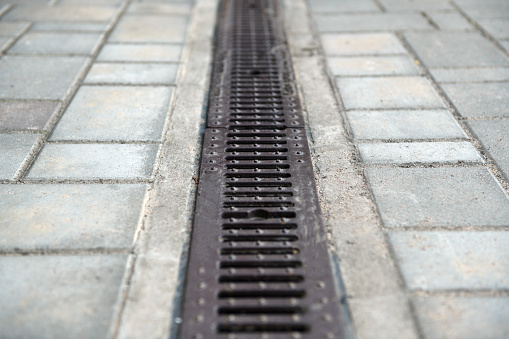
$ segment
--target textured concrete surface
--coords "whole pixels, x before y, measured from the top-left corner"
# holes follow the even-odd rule
[[[211,62],[212,45],[218,0],[0,0],[0,302],[0,338],[176,338],[188,243],[191,225]],[[508,98],[509,68],[509,4],[504,0],[282,0],[291,53],[305,110],[316,177],[330,248],[338,263],[351,319],[349,328],[355,338],[504,338],[509,336],[508,302],[509,152]]]

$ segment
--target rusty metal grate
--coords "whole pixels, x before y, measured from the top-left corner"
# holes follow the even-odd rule
[[[221,2],[216,40],[216,48],[209,104],[207,128],[205,134],[198,194],[183,304],[180,337],[201,339],[222,338],[345,338],[344,308],[337,294],[319,208],[304,123],[276,0],[225,0]]]

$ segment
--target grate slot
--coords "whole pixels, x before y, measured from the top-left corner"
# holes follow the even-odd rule
[[[265,324],[261,323],[245,324],[240,323],[238,324],[219,324],[217,329],[219,333],[233,333],[238,332],[243,333],[278,332],[307,332],[310,330],[308,325],[302,324]]]
[[[296,298],[304,298],[306,294],[305,290],[292,290],[288,291],[276,290],[239,290],[237,291],[221,291],[218,296],[218,298],[223,299],[233,298],[236,299],[253,299],[266,298],[273,299]]]
[[[223,268],[298,268],[302,267],[302,261],[232,261],[230,262],[221,262],[220,267]]]

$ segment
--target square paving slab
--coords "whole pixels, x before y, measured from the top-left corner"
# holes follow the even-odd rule
[[[425,77],[374,77],[352,78],[340,78],[336,81],[344,104],[346,109],[380,109],[403,108],[438,108],[445,107],[441,99]]]
[[[0,101],[0,130],[42,130],[50,117],[55,111],[59,105],[59,102],[39,101]]]
[[[109,86],[82,86],[78,91],[59,122],[49,140],[160,140],[165,119],[168,111],[172,88],[166,87]]]
[[[419,139],[442,138],[465,138],[467,137],[451,114],[445,110],[417,110],[413,111],[407,110],[399,110],[395,111],[349,111],[347,114],[355,139]]]
[[[509,338],[509,297],[504,297],[417,297],[413,302],[425,339],[444,338],[477,339],[479,338],[488,339]]]
[[[29,172],[26,178],[73,179],[147,179],[151,177],[152,170],[158,148],[155,144],[142,145],[136,144],[50,144],[45,146]]]
[[[54,56],[48,57],[20,56],[5,56],[0,59],[0,99],[37,99],[60,100],[64,97],[76,77],[83,66],[85,61],[85,57],[58,57]]]
[[[366,173],[385,227],[416,226],[509,226],[509,201],[508,197],[490,172],[484,168],[401,168],[367,169]]]
[[[35,185],[0,185],[0,250],[11,251],[16,248],[25,250],[40,249],[126,248],[130,247],[132,243],[147,186],[143,184],[115,185],[91,184],[87,185],[83,184],[76,185],[68,184],[39,184]]]
[[[442,87],[446,93],[458,110],[461,115],[465,117],[509,117],[509,82],[502,82],[500,83],[484,83],[462,84],[443,84]]]
[[[13,179],[14,175],[28,155],[32,147],[40,136],[31,134],[0,134],[0,179],[8,180]]]
[[[47,339],[84,338],[106,338],[118,295],[127,257],[126,255],[84,255],[82,256],[5,256],[0,259],[0,299],[2,303],[0,310],[0,326],[3,338],[36,338]]]
[[[465,231],[461,232],[393,232],[388,235],[393,248],[407,287],[412,290],[453,290],[470,289],[493,290],[509,288],[509,232],[497,232],[493,231],[483,232]]]

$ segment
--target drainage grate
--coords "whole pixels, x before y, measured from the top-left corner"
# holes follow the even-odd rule
[[[343,307],[336,293],[316,192],[312,167],[300,106],[285,40],[277,0],[224,0],[221,5],[209,105],[207,128],[205,132],[201,171],[182,315],[184,321],[180,330],[180,338],[344,338]]]

